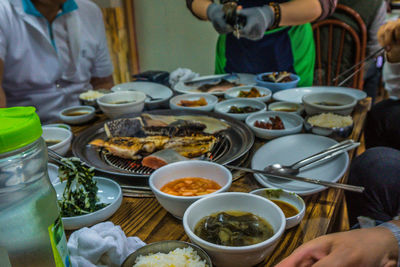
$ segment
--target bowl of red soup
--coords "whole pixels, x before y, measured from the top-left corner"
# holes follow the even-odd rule
[[[212,162],[197,160],[188,160],[169,164],[160,168],[153,172],[149,179],[149,185],[160,204],[169,212],[174,216],[181,219],[186,209],[194,202],[203,197],[227,191],[230,187],[232,182],[232,174],[227,168],[219,164]]]

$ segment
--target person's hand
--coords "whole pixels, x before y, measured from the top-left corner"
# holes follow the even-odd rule
[[[227,24],[224,17],[223,6],[224,5],[218,4],[213,3],[208,6],[207,11],[207,16],[208,18],[212,23],[216,31],[221,34],[225,34],[229,33],[233,31],[233,27],[231,25]]]
[[[319,237],[304,244],[295,250],[292,254],[274,267],[305,267],[309,266],[318,267],[356,267],[360,266],[367,267],[393,267],[397,266],[398,248],[397,242],[393,234],[388,229],[379,227],[365,229],[355,230],[327,235]]]
[[[390,21],[387,23],[381,26],[378,31],[378,40],[381,46],[386,48],[387,56],[389,62],[400,62],[400,20],[395,20],[397,21]]]
[[[274,14],[272,9],[267,5],[260,7],[246,8],[238,11],[238,15],[246,17],[246,24],[239,32],[240,36],[252,40],[259,40],[263,37],[266,30],[273,25],[274,21]]]

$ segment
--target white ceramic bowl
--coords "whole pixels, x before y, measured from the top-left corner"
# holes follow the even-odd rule
[[[166,241],[161,241],[153,243],[148,244],[138,249],[128,256],[123,263],[121,267],[131,267],[135,265],[136,259],[140,256],[146,256],[151,254],[162,253],[168,254],[170,252],[178,248],[191,248],[195,251],[202,261],[205,261],[208,267],[212,267],[213,266],[210,258],[204,250],[194,244],[182,241],[172,240],[164,240]]]
[[[70,147],[73,135],[71,131],[68,130],[63,128],[51,127],[42,127],[43,130],[42,137],[45,141],[48,140],[61,140],[61,141],[55,144],[48,147],[50,149],[51,149],[59,154],[63,156],[67,153]]]
[[[158,83],[142,81],[134,81],[136,82],[131,82],[119,84],[111,88],[111,91],[115,92],[122,91],[140,91],[146,94],[147,96],[145,100],[145,105],[147,109],[154,109],[168,106],[168,99],[170,99],[173,94],[172,90],[166,86]]]
[[[313,93],[307,94],[302,97],[302,102],[304,106],[305,110],[308,115],[318,114],[319,113],[330,112],[342,115],[350,115],[354,108],[357,103],[357,99],[350,95],[344,93],[326,92],[319,92],[317,93]],[[337,106],[323,105],[319,103],[324,103],[322,102],[329,103],[338,104]]]
[[[208,111],[212,111],[217,103],[218,101],[218,97],[214,95],[208,94],[181,94],[183,95],[178,95],[171,98],[169,102],[170,104],[170,108],[174,110],[180,109],[185,110],[193,110]],[[178,105],[181,101],[182,100],[189,100],[191,101],[198,100],[202,97],[206,99],[207,105],[203,106],[193,107],[187,107]]]
[[[289,229],[299,224],[303,218],[305,214],[306,205],[303,199],[299,196],[296,193],[280,189],[268,188],[260,188],[262,189],[257,189],[250,192],[252,194],[258,195],[266,198],[270,200],[279,200],[290,204],[296,208],[299,212],[295,215],[290,217],[286,217],[286,229]]]
[[[230,99],[228,100],[222,101],[215,105],[215,112],[223,114],[239,120],[243,120],[243,121],[250,115],[261,113],[266,111],[266,105],[262,102],[257,100],[249,99]],[[260,110],[255,112],[249,113],[230,113],[228,112],[232,106],[240,107],[244,107],[248,106],[259,109]]]
[[[110,118],[116,118],[128,114],[141,112],[144,107],[144,102],[146,97],[145,93],[138,91],[121,91],[107,94],[97,99],[97,103],[104,114]],[[123,102],[128,101],[127,103],[123,103]],[[118,104],[118,101],[122,103]]]
[[[160,204],[169,212],[174,216],[180,219],[182,218],[185,211],[192,203],[208,195],[213,195],[226,191],[230,188],[232,181],[232,173],[226,168],[219,164],[211,162],[198,160],[191,160],[187,161],[182,161],[166,165],[158,169],[152,173],[149,179],[149,185]],[[182,196],[176,196],[164,193],[160,189],[166,184],[171,181],[187,177],[198,177],[212,180],[218,183],[221,187],[220,189],[210,194],[201,196],[186,197]]]
[[[276,111],[294,113],[301,114],[303,110],[303,108],[301,104],[289,102],[279,101],[278,102],[274,102],[268,105],[268,110],[271,111]]]
[[[244,86],[234,87],[229,89],[225,92],[224,96],[226,99],[233,98],[249,99],[258,100],[264,102],[266,102],[271,99],[272,93],[268,88],[257,86],[247,85],[249,86]],[[261,97],[249,98],[244,98],[238,97],[240,91],[249,91],[252,89],[250,88],[255,88],[259,91],[261,95],[265,95]]]
[[[53,123],[55,124],[47,124],[42,126],[45,127],[52,127],[63,128],[69,130],[71,130],[71,126],[67,125],[69,124],[57,123]]]
[[[88,122],[94,118],[95,114],[95,108],[91,106],[74,106],[62,110],[59,114],[60,119],[66,123],[71,124],[80,124]],[[81,115],[71,115],[73,114],[83,114]]]
[[[228,192],[206,197],[197,201],[190,206],[186,211],[183,218],[183,223],[184,229],[191,241],[205,250],[211,258],[215,265],[221,267],[242,267],[253,266],[266,258],[273,251],[285,229],[285,218],[283,212],[276,204],[265,198],[253,194],[234,192]],[[274,231],[274,235],[270,238],[262,242],[253,245],[236,247],[230,246],[217,245],[204,240],[194,234],[194,229],[197,223],[205,217],[217,212],[231,210],[247,212],[252,213],[266,220],[272,227]]]
[[[58,176],[58,166],[52,163],[48,163],[48,174],[50,181],[53,185],[59,183],[60,181],[59,177]]]
[[[267,111],[267,112],[251,115],[245,120],[246,124],[250,127],[257,137],[265,139],[272,139],[278,137],[297,133],[301,132],[303,125],[303,118],[295,113],[280,112],[272,111]],[[255,127],[254,124],[256,121],[260,121],[269,122],[269,117],[276,117],[276,115],[280,117],[284,125],[285,129],[280,130],[266,129]]]
[[[94,177],[94,179],[97,183],[98,190],[97,194],[100,203],[108,203],[109,205],[99,210],[89,214],[71,217],[62,217],[64,229],[69,230],[90,226],[103,221],[110,217],[117,211],[120,206],[122,202],[122,192],[119,184],[112,180],[106,178],[98,177]],[[61,199],[66,183],[67,182],[57,183],[58,184],[53,185],[56,191],[58,199]]]

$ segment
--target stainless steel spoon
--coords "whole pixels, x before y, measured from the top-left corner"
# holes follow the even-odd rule
[[[327,160],[332,158],[342,153],[357,147],[361,144],[356,142],[352,140],[346,140],[342,142],[334,145],[322,151],[294,163],[290,165],[282,165],[277,163],[267,166],[264,170],[270,173],[282,174],[286,174],[297,175],[300,171],[300,169],[313,164],[320,163]]]

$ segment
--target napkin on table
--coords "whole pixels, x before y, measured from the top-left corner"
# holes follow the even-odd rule
[[[126,257],[139,248],[146,244],[137,237],[126,237],[120,226],[116,226],[111,222],[103,222],[88,228],[86,227],[72,233],[67,244],[70,256],[72,267],[83,267],[106,266],[110,267],[121,266]]]
[[[192,70],[185,68],[179,68],[174,71],[170,73],[169,80],[169,82],[172,88],[174,88],[176,84],[177,84],[182,81],[184,82],[187,81],[191,80],[197,77],[199,77],[199,74],[192,71]]]

